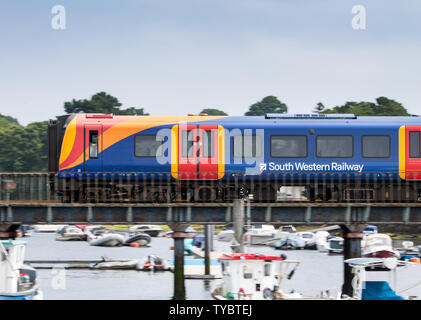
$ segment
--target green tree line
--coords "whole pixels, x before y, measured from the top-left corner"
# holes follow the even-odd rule
[[[30,123],[26,126],[22,126],[15,118],[0,114],[0,172],[25,171],[46,171],[48,159],[48,121]],[[322,102],[317,103],[312,112],[325,114],[334,113],[352,113],[358,116],[409,116],[408,112],[401,103],[385,97],[378,97],[375,102],[347,102],[343,105],[326,108]],[[104,92],[100,92],[93,95],[90,99],[73,100],[64,103],[64,112],[68,114],[73,113],[112,113],[118,115],[149,115],[143,108],[131,107],[123,109],[121,104],[117,98]],[[244,116],[260,116],[270,113],[288,113],[287,105],[274,96],[266,96],[262,100],[251,104]],[[197,114],[220,115],[224,116],[229,114],[219,108],[207,108],[203,109]]]

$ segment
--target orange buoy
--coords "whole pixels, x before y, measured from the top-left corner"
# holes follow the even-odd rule
[[[129,246],[134,247],[139,247],[140,246],[139,243],[134,242],[129,244],[131,245]]]
[[[421,259],[419,258],[414,257],[410,259],[410,262],[419,263],[421,263]]]
[[[165,232],[163,235],[162,233],[162,237],[167,237],[167,234]]]
[[[174,250],[174,245],[172,245],[171,247],[170,245],[170,250]]]

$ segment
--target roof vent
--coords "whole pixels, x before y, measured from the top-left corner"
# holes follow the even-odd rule
[[[356,119],[357,117],[353,114],[266,114],[265,118],[268,119]]]

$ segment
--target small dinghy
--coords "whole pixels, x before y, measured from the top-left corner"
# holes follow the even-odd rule
[[[140,246],[148,246],[152,240],[151,236],[147,234],[141,233],[136,233],[134,234],[130,234],[126,240],[125,239],[124,245],[128,246],[132,246],[133,244],[137,244]]]
[[[120,270],[123,269],[137,269],[138,263],[139,261],[136,259],[115,259],[104,257],[102,257],[103,261],[91,265],[91,268],[96,269]]]
[[[79,241],[86,240],[86,236],[84,232],[80,229],[78,227],[72,226],[64,226],[64,227],[57,231],[55,237],[56,241]]]
[[[125,241],[125,240],[123,236],[108,229],[102,228],[96,228],[92,229],[86,230],[89,243],[94,246],[122,246]]]

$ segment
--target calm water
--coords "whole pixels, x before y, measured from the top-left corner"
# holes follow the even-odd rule
[[[58,276],[53,270],[40,269],[38,272],[45,299],[158,299],[163,300],[172,298],[173,292],[173,274],[169,272],[156,273],[130,270],[125,271],[117,270],[65,270],[64,282],[57,286]],[[54,234],[33,232],[31,237],[26,238],[27,242],[26,259],[99,259],[103,256],[114,258],[130,258],[141,259],[152,253],[168,260],[173,258],[173,252],[169,247],[174,244],[172,239],[161,237],[153,239],[150,247],[100,247],[90,246],[86,241],[55,241]],[[300,260],[300,264],[291,280],[284,282],[283,289],[287,291],[292,290],[308,295],[318,295],[321,290],[330,290],[330,295],[336,295],[341,289],[343,278],[343,256],[332,256],[312,250],[290,251],[281,251],[265,246],[248,247],[248,252],[269,254],[274,255],[286,254],[289,259]],[[187,299],[207,300],[212,298],[210,294],[212,280],[185,280]],[[401,290],[421,281],[421,264],[402,269],[397,275],[397,291]],[[401,294],[405,295],[413,295],[421,297],[421,284]],[[229,243],[215,241],[214,245],[216,250],[228,252]]]

